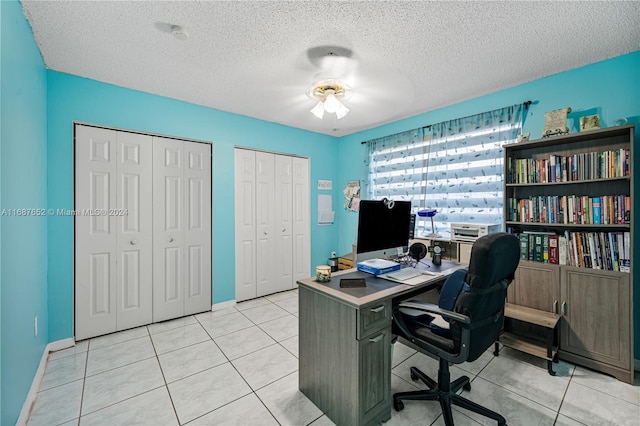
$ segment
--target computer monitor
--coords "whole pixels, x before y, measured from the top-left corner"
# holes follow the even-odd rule
[[[411,218],[411,201],[393,201],[361,200],[359,207],[359,216],[356,251],[356,262],[376,258],[382,258],[397,255],[399,248],[403,249],[408,246]]]

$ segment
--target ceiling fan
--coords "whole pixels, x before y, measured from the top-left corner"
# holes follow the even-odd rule
[[[351,110],[355,114],[374,114],[383,120],[400,112],[413,101],[414,92],[411,83],[398,70],[394,70],[380,61],[373,60],[368,62],[356,56],[351,49],[345,47],[333,45],[323,45],[310,48],[306,51],[307,58],[311,65],[319,71],[312,78],[311,84],[306,90],[306,96],[316,103],[309,104],[311,113],[322,120],[326,113],[335,114],[336,119],[343,119]]]
[[[318,103],[309,111],[318,118],[322,119],[325,112],[335,113],[337,120],[345,117],[351,110],[342,102],[348,100],[353,94],[353,90],[342,78],[346,78],[348,73],[354,71],[356,63],[352,56],[352,51],[347,48],[336,46],[317,46],[307,50],[307,56],[311,63],[323,70],[315,75],[312,83],[305,92],[307,96]]]

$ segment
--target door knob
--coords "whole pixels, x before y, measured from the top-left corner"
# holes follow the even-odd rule
[[[171,237],[168,237],[167,240],[168,242],[172,242],[175,240]]]
[[[264,231],[264,235],[268,235],[267,231]]]
[[[282,232],[286,232],[286,228],[284,228],[283,227]]]
[[[135,245],[137,242],[138,241],[134,239],[130,241],[130,243],[131,245]]]

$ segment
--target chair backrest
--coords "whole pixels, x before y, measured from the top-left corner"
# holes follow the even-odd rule
[[[504,321],[504,310],[507,286],[512,281],[519,262],[519,245],[518,238],[513,235],[505,233],[493,233],[480,238],[473,244],[469,267],[465,279],[465,285],[456,300],[454,311],[469,316],[471,320],[471,336],[469,344],[469,353],[467,361],[472,361],[478,358],[498,337]],[[461,330],[459,324],[453,323],[450,330],[455,345],[460,344]]]

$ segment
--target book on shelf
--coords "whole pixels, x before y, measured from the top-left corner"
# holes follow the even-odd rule
[[[601,224],[601,211],[600,197],[593,197],[591,200],[591,206],[593,213],[593,223],[596,224]]]
[[[507,198],[508,213],[508,220],[520,222],[566,224],[624,224],[630,221],[631,200],[629,195],[606,195],[591,197],[583,195],[541,196],[534,196],[519,199]]]
[[[548,262],[554,264],[559,264],[559,239],[558,235],[547,235],[548,243]]]
[[[542,248],[543,256],[543,262],[545,263],[549,263],[549,235],[543,233],[542,238],[542,242],[543,250]]]
[[[528,158],[508,158],[507,165],[507,182],[516,184],[539,183],[567,182],[584,180],[607,179],[630,176],[630,168],[629,149],[620,148],[616,150],[578,153],[567,156],[561,156],[552,154],[547,158],[538,159]]]
[[[567,265],[567,239],[564,235],[560,235],[559,237],[558,235],[558,263],[561,265]]]
[[[543,238],[542,234],[534,234],[534,253],[533,260],[539,262],[543,262],[543,241],[542,243]]]
[[[585,268],[625,272],[630,272],[630,232],[575,232],[565,231],[564,235],[558,237],[558,264]],[[550,250],[550,264],[554,250]],[[550,241],[555,238],[551,237]]]
[[[523,259],[528,260],[529,258],[529,234],[523,233],[519,235],[520,247],[520,258]]]
[[[630,261],[631,263],[630,254],[630,249],[631,239],[630,232],[624,232],[623,237],[623,249],[622,262],[620,268],[621,272],[630,272]]]
[[[630,196],[625,196],[625,212],[624,217],[625,223],[629,223],[631,219],[630,217],[631,211],[631,203]]]

